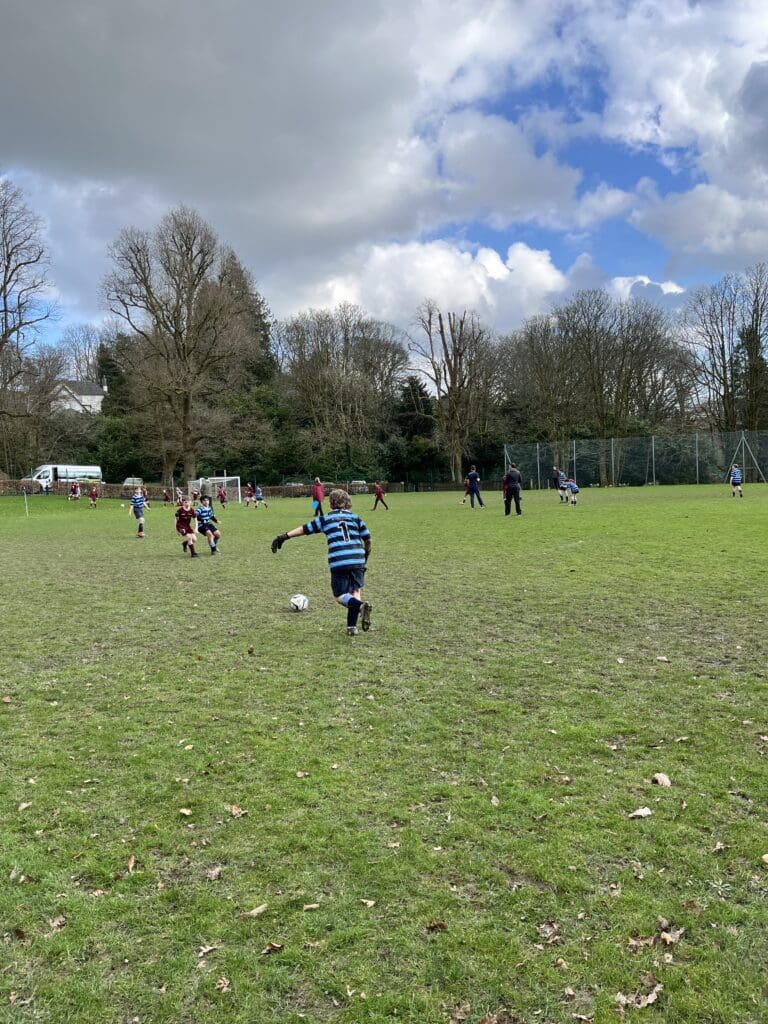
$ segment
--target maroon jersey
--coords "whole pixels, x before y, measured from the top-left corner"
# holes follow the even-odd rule
[[[385,494],[385,493],[381,485],[377,483],[375,486],[375,499],[383,499]]]
[[[186,509],[182,507],[175,512],[176,526],[177,533],[186,534],[196,532],[192,524],[196,524],[196,517],[194,508]]]

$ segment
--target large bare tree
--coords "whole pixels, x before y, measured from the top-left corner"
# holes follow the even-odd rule
[[[239,347],[248,298],[221,282],[222,265],[231,255],[220,249],[215,233],[196,211],[182,206],[167,213],[153,232],[126,228],[109,249],[114,269],[104,280],[103,289],[109,309],[130,327],[132,342],[117,349],[124,366],[148,401],[164,409],[168,443],[177,445],[187,479],[195,477],[198,446],[206,433],[206,401],[227,387],[227,372],[231,353]]]
[[[436,396],[436,414],[439,440],[448,459],[452,480],[459,480],[463,477],[462,461],[468,450],[469,441],[483,420],[496,382],[499,351],[491,332],[473,311],[443,313],[434,301],[426,300],[417,311],[413,321],[419,332],[411,341],[410,350],[416,358],[416,368],[429,382]]]
[[[40,326],[54,315],[55,309],[49,295],[48,269],[49,262],[43,240],[43,225],[41,219],[30,210],[25,201],[22,192],[6,178],[0,178],[0,356],[4,361],[4,383],[8,387],[12,380],[22,374],[25,365],[23,355],[34,341]]]
[[[693,357],[700,398],[713,427],[720,430],[763,429],[768,423],[768,263],[758,263],[741,274],[726,275],[714,284],[696,289],[687,303],[682,323],[683,335]]]

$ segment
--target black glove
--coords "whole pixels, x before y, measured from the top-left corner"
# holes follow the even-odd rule
[[[277,553],[281,548],[284,543],[288,538],[288,533],[283,533],[272,540],[271,547],[272,553]]]

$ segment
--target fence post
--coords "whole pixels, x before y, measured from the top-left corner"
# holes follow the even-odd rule
[[[540,446],[539,442],[536,442],[537,464],[537,484],[539,491],[541,488],[541,479],[540,456]]]
[[[615,470],[614,447],[614,440],[615,439],[611,438],[611,486],[615,486]]]
[[[652,460],[652,467],[653,485],[656,486],[655,460],[655,436],[653,435],[651,436]]]
[[[573,445],[573,479],[575,482],[577,478],[576,471],[576,442],[574,438]]]
[[[697,431],[695,438],[695,452],[696,474],[696,480],[697,486],[699,483],[699,436]]]

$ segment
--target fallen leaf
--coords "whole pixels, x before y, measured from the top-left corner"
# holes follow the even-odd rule
[[[551,921],[552,922],[545,922],[537,926],[536,931],[538,936],[543,939],[549,944],[558,944],[562,942],[561,927],[559,923]]]
[[[762,855],[761,859],[764,863],[768,864],[768,853]]]
[[[223,947],[224,944],[221,940],[211,945],[204,945],[198,948],[197,953],[198,959],[201,959],[210,953]]]
[[[266,945],[261,951],[261,955],[270,955],[277,952],[281,951],[283,948],[283,944],[274,943],[270,941]]]
[[[663,991],[663,984],[657,983],[648,993],[637,993],[627,996],[620,992],[616,995],[615,1000],[622,1009],[627,1008],[631,1008],[642,1009],[656,1002],[659,994]]]
[[[387,847],[391,849],[399,849],[400,847],[400,843],[396,841],[392,841],[387,843]]]
[[[666,930],[662,930],[660,933],[660,940],[667,945],[677,943],[685,932],[685,928],[676,928],[670,927]]]
[[[232,804],[229,809],[231,816],[234,818],[240,818],[246,816],[248,812],[240,807],[238,804]]]
[[[723,851],[727,848],[721,841],[717,841],[712,851],[714,853],[718,853]]]
[[[303,911],[305,912],[314,911],[320,909],[320,903],[311,903],[303,905]]]
[[[215,990],[222,993],[226,993],[230,991],[230,981],[226,977],[222,976],[217,981],[215,985]]]
[[[444,921],[435,921],[426,925],[426,931],[429,933],[433,933],[447,930],[448,926]]]
[[[622,664],[622,666],[625,662],[625,659],[622,657],[620,656],[616,658],[618,664]]]
[[[217,881],[220,879],[222,871],[222,866],[215,866],[206,872],[206,878],[210,881]]]
[[[672,785],[670,778],[665,773],[657,772],[652,777],[652,783],[666,788]]]
[[[130,875],[134,872],[136,865],[137,861],[135,855],[130,855],[127,862],[128,872]]]
[[[656,936],[654,934],[653,936],[637,938],[635,937],[629,937],[628,944],[629,950],[634,953],[639,951],[643,946],[653,946],[656,940]]]
[[[264,903],[247,912],[244,912],[239,915],[242,918],[255,918],[261,916],[268,908],[268,904]]]
[[[24,802],[18,805],[18,812],[22,812],[32,806],[31,802]]]
[[[568,963],[562,957],[558,957],[554,963],[554,966],[558,969],[562,970],[568,968]]]
[[[494,794],[491,798],[491,802],[492,806],[497,807],[499,806],[500,802],[498,798]]]
[[[563,994],[565,999],[571,1001],[575,998],[576,994],[573,988],[569,987],[565,987]]]
[[[188,817],[192,815],[192,810],[188,808],[180,808],[178,813],[183,816]]]
[[[12,702],[12,698],[13,697],[5,695],[7,696],[3,696],[2,701],[5,704],[11,704]]]
[[[669,659],[667,657],[662,655],[663,656],[657,656],[656,658],[656,662],[669,663]]]
[[[364,899],[359,900],[364,906],[368,908],[372,908],[376,905],[376,901],[372,900]]]
[[[50,937],[54,934],[61,930],[66,924],[66,918],[64,915],[60,915],[49,921],[50,931],[43,936],[46,938]]]
[[[645,818],[650,817],[653,813],[651,809],[647,807],[641,807],[628,815],[629,819]]]
[[[454,1007],[451,1017],[452,1024],[460,1024],[468,1019],[471,1012],[471,1007],[469,1003],[463,1002]]]
[[[300,770],[296,772],[296,777],[299,778],[305,778],[309,776],[309,772]]]
[[[254,645],[250,644],[247,649],[247,651],[249,655],[253,655],[254,653]]]

